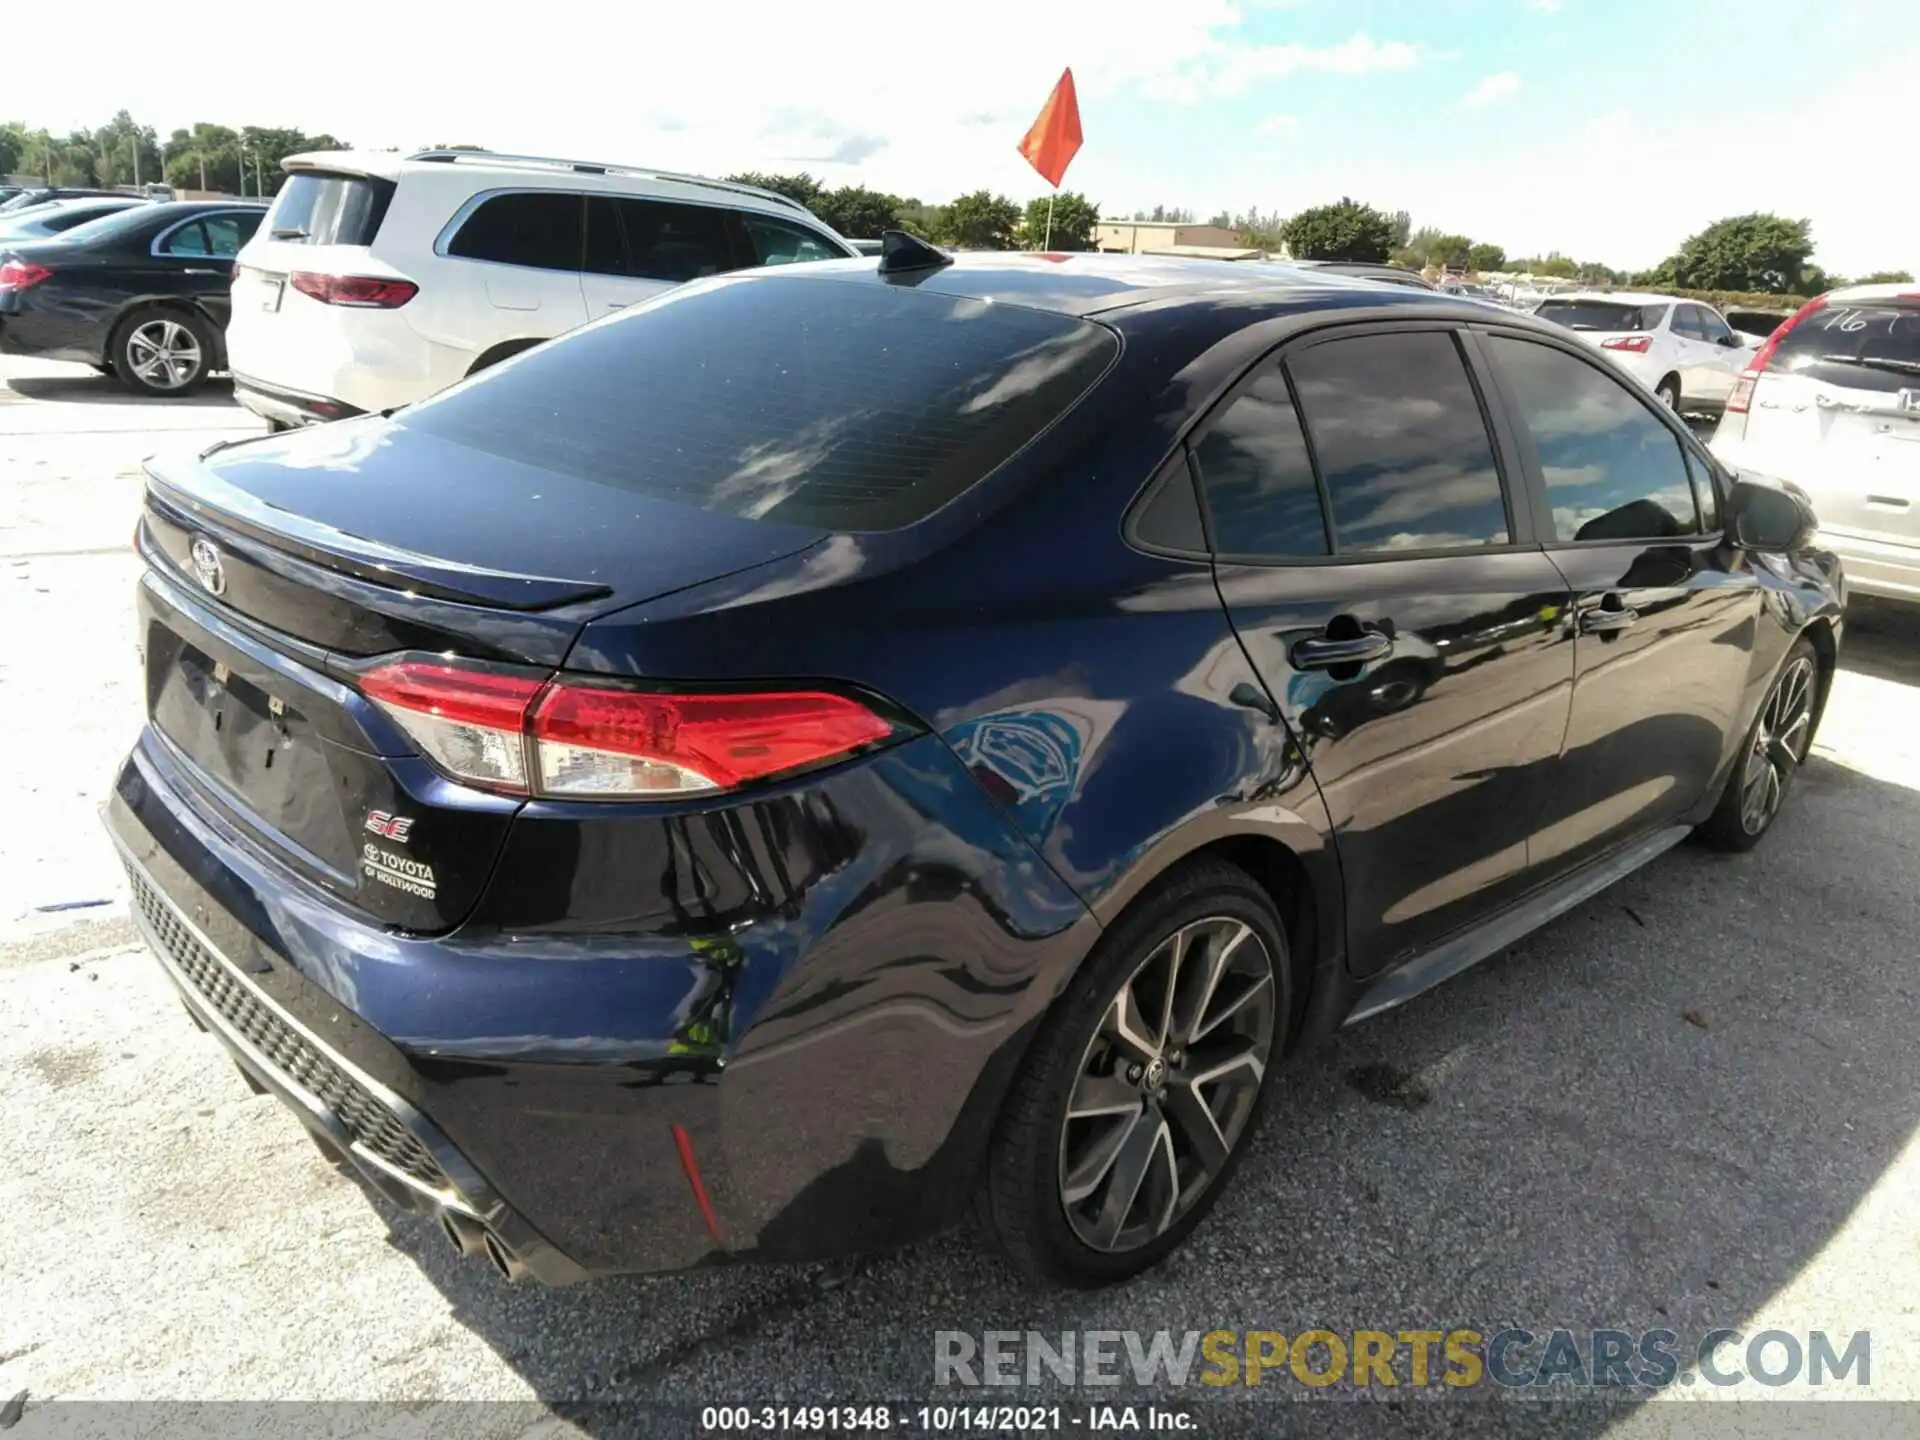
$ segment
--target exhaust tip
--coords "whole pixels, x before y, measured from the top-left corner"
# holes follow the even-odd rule
[[[518,1281],[528,1273],[526,1267],[491,1231],[484,1233],[483,1243],[486,1256],[503,1279],[510,1283]]]
[[[485,1233],[482,1227],[473,1221],[444,1208],[439,1211],[438,1218],[440,1229],[459,1255],[469,1258],[481,1255],[485,1249]]]

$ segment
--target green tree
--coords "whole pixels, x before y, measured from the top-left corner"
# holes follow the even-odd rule
[[[1689,288],[1784,294],[1798,289],[1813,248],[1809,220],[1790,220],[1766,212],[1723,218],[1688,239],[1661,269],[1670,269],[1676,285]]]
[[[849,186],[827,191],[821,191],[810,208],[820,219],[842,235],[857,238],[878,238],[884,230],[899,228],[902,203],[899,197],[858,186]]]
[[[1913,273],[1903,270],[1883,270],[1869,273],[1852,282],[1856,284],[1911,284],[1914,280]]]
[[[755,186],[786,196],[811,210],[822,189],[818,180],[804,172],[793,175],[785,175],[757,172],[741,172],[723,177],[730,182]]]
[[[1499,245],[1486,242],[1479,242],[1470,246],[1468,262],[1470,268],[1476,272],[1498,271],[1504,269],[1506,261],[1504,249]]]
[[[1544,257],[1529,262],[1529,272],[1537,276],[1571,279],[1575,277],[1578,267],[1573,260],[1555,251]]]
[[[95,154],[94,171],[100,184],[110,186],[159,182],[163,177],[163,164],[156,134],[152,127],[137,124],[124,108],[109,122],[92,133],[92,146]]]
[[[32,141],[30,134],[24,125],[16,122],[0,123],[0,176],[22,172],[23,163]]]
[[[1242,245],[1267,251],[1276,251],[1282,248],[1281,232],[1286,218],[1277,212],[1263,213],[1256,207],[1233,217],[1231,223]]]
[[[1390,240],[1390,249],[1402,249],[1408,246],[1411,236],[1411,213],[1403,209],[1391,213],[1389,218],[1391,227]]]
[[[943,236],[959,248],[981,250],[1010,250],[1016,248],[1015,233],[1022,217],[1018,205],[1006,197],[981,190],[957,197],[947,209]]]
[[[1022,228],[1022,240],[1027,248],[1040,249],[1044,244],[1054,251],[1087,251],[1093,249],[1096,229],[1099,222],[1099,206],[1079,192],[1061,192],[1054,196],[1049,240],[1048,199],[1044,197],[1031,201],[1026,208]]]
[[[1371,206],[1344,197],[1337,203],[1303,210],[1283,225],[1280,235],[1295,258],[1378,262],[1386,260],[1392,247],[1394,219]]]

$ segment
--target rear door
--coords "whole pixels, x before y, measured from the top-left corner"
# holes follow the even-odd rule
[[[725,273],[750,263],[737,244],[729,211],[721,207],[617,196],[594,196],[588,202],[583,294],[588,318],[596,318],[695,279]]]
[[[586,195],[552,190],[503,190],[481,193],[466,204],[442,242],[447,258],[471,262],[464,268],[483,293],[491,316],[476,319],[467,341],[478,347],[495,340],[552,337],[580,325],[587,317],[583,288]]]
[[[1889,544],[1920,545],[1920,295],[1830,305],[1805,316],[1781,338],[1755,388],[1740,450],[1760,468],[1801,483],[1812,496],[1823,530]]]
[[[1340,329],[1263,361],[1197,433],[1191,452],[1206,499],[1219,588],[1239,636],[1309,758],[1334,822],[1347,895],[1351,964],[1362,975],[1393,965],[1514,898],[1527,886],[1529,837],[1551,786],[1569,709],[1574,653],[1561,622],[1569,598],[1565,581],[1533,541],[1524,493],[1503,483],[1517,461],[1491,422],[1459,336],[1444,324]]]
[[[1680,424],[1593,357],[1537,336],[1493,331],[1480,338],[1514,419],[1548,553],[1571,585],[1576,685],[1564,750],[1532,856],[1547,878],[1681,818],[1705,797],[1735,737],[1751,663],[1762,594],[1745,553],[1724,545],[1712,466]]]
[[[168,288],[193,297],[221,327],[225,327],[231,315],[231,298],[235,261],[240,248],[250,239],[261,223],[264,213],[258,210],[238,210],[207,213],[175,226],[156,237],[150,250],[158,265],[174,282]]]

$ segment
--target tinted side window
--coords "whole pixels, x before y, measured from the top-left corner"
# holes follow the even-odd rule
[[[1684,338],[1704,341],[1706,337],[1699,310],[1692,305],[1683,305],[1675,308],[1671,330]]]
[[[1594,365],[1549,346],[1496,335],[1488,345],[1516,395],[1520,420],[1534,440],[1553,512],[1556,537],[1562,541],[1675,538],[1699,533],[1690,478],[1679,439],[1620,381]]]
[[[753,250],[755,263],[762,266],[830,259],[845,258],[839,249],[830,245],[822,238],[800,227],[765,217],[743,213],[740,218]]]
[[[586,228],[583,269],[592,274],[623,276],[628,273],[627,253],[622,232],[617,201],[609,197],[594,196],[588,199],[586,209]]]
[[[238,249],[252,234],[258,223],[257,217],[245,217],[231,214],[207,216],[202,222],[207,244],[207,254],[213,257],[230,259],[237,255]]]
[[[737,267],[728,230],[727,211],[712,207],[643,200],[620,200],[619,205],[627,243],[631,276],[680,283],[725,272]]]
[[[1194,450],[1212,520],[1214,549],[1221,554],[1256,557],[1322,556],[1330,553],[1319,496],[1300,420],[1285,377],[1277,366],[1269,365],[1218,417]]]
[[[1176,463],[1135,518],[1132,535],[1140,543],[1154,548],[1203,555],[1207,546],[1190,468],[1183,458]]]
[[[1453,337],[1444,331],[1356,336],[1315,345],[1287,361],[1331,508],[1336,547],[1340,553],[1505,545],[1509,539],[1505,500],[1491,442],[1477,397]]]
[[[202,221],[197,220],[177,227],[160,242],[159,249],[161,254],[179,257],[202,257],[212,254]]]
[[[582,264],[584,200],[580,195],[554,192],[529,192],[494,196],[482,202],[466,220],[447,247],[449,255],[550,270],[579,270]]]
[[[1702,331],[1706,340],[1711,343],[1719,343],[1732,334],[1731,327],[1715,312],[1704,307],[1698,307],[1698,313]]]

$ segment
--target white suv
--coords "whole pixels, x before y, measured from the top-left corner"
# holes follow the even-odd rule
[[[325,152],[287,158],[288,177],[255,237],[237,256],[226,345],[240,402],[278,426],[384,410],[423,398],[480,369],[613,310],[699,277],[760,265],[855,256],[858,252],[799,204],[755,187],[653,170],[472,151],[436,150],[416,154]]]
[[[1541,303],[1532,313],[1574,330],[1652,390],[1671,409],[1691,413],[1720,411],[1733,391],[1739,372],[1751,356],[1748,338],[1740,336],[1712,307],[1671,296],[1625,292],[1576,292],[1554,296]]]
[[[1846,287],[1809,302],[1775,331],[1750,361],[1724,413],[1711,447],[1727,464],[1769,474],[1797,485],[1809,495],[1820,520],[1820,541],[1844,559],[1849,591],[1920,603],[1920,289],[1910,283]]]

